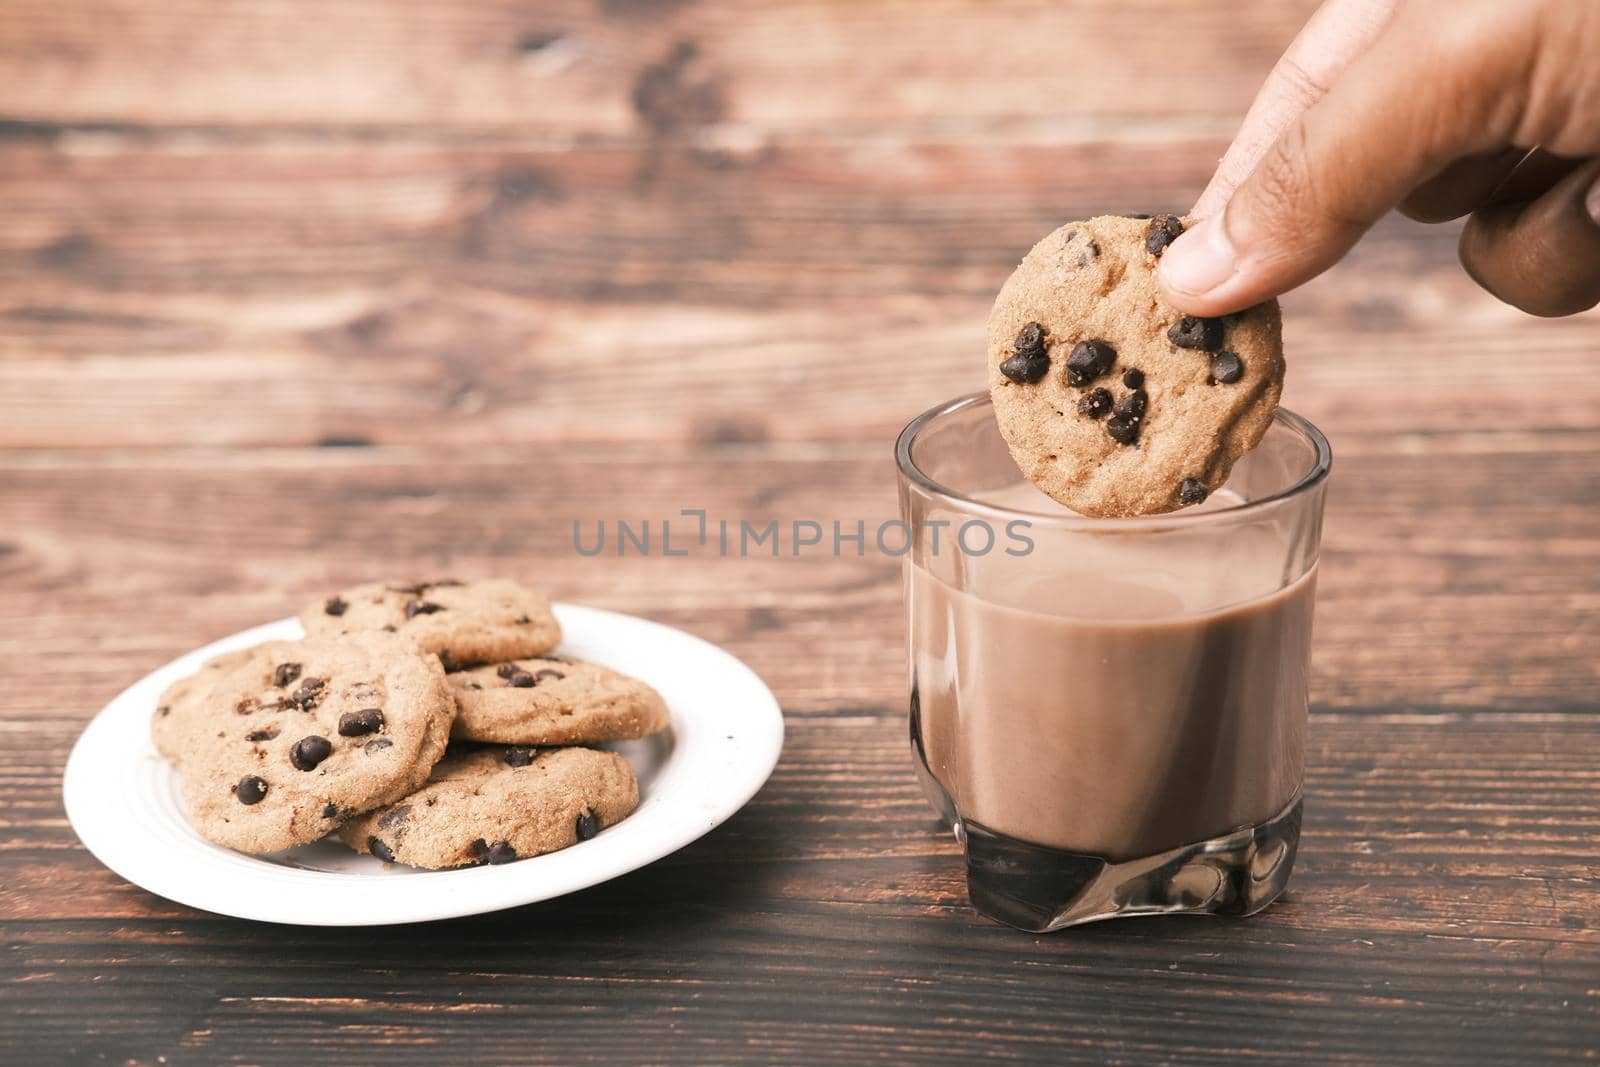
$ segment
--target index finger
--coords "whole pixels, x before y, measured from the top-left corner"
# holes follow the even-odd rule
[[[1390,20],[1398,0],[1327,0],[1309,19],[1268,76],[1210,182],[1192,209],[1192,214],[1201,218],[1218,213],[1240,183],[1253,171],[1265,153],[1291,123],[1327,93],[1342,72],[1371,45]]]

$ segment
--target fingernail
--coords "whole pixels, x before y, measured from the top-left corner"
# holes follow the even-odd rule
[[[1220,216],[1212,216],[1191,228],[1163,252],[1158,269],[1160,279],[1171,291],[1193,296],[1205,295],[1225,283],[1236,271],[1237,257],[1226,233]]]
[[[1586,196],[1585,207],[1587,212],[1596,225],[1600,227],[1600,178],[1597,178],[1590,188]]]

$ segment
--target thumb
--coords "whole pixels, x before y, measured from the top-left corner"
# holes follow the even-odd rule
[[[1239,310],[1292,289],[1335,264],[1369,227],[1420,183],[1456,158],[1505,142],[1492,128],[1504,123],[1493,107],[1516,79],[1497,73],[1520,48],[1534,47],[1503,34],[1487,41],[1481,19],[1462,18],[1453,30],[1408,16],[1403,12],[1322,98],[1285,129],[1219,213],[1194,225],[1163,253],[1157,279],[1171,303],[1185,313],[1212,316]],[[1467,4],[1481,13],[1486,5]]]

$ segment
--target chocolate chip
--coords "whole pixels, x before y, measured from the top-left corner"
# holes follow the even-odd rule
[[[1115,405],[1114,414],[1135,423],[1142,419],[1147,408],[1148,396],[1144,390],[1136,389],[1122,397]]]
[[[1113,397],[1109,390],[1102,387],[1097,387],[1084,395],[1079,401],[1077,408],[1078,412],[1091,418],[1097,419],[1109,413],[1113,404]]]
[[[265,797],[269,789],[268,783],[260,777],[254,776],[246,776],[238,782],[233,791],[239,802],[248,806],[258,803]]]
[[[1130,368],[1123,373],[1122,380],[1123,384],[1128,388],[1133,389],[1139,388],[1144,384],[1145,376],[1141,370]]]
[[[441,612],[445,610],[443,606],[432,602],[413,599],[408,601],[405,607],[405,616],[408,620],[418,615],[426,615]]]
[[[1181,483],[1178,490],[1178,500],[1185,505],[1200,504],[1208,498],[1208,490],[1204,483],[1194,478],[1186,478]]]
[[[536,755],[536,749],[525,746],[511,746],[506,749],[504,758],[506,763],[512,767],[523,767],[532,763]]]
[[[1238,381],[1243,375],[1244,367],[1241,359],[1234,351],[1228,350],[1217,353],[1211,357],[1211,376],[1214,381],[1221,384],[1232,384]]]
[[[1184,316],[1168,330],[1167,335],[1170,341],[1179,348],[1204,350],[1209,352],[1218,350],[1223,342],[1224,330],[1221,320],[1216,318],[1205,318],[1194,316]]]
[[[317,707],[325,696],[326,680],[318,678],[306,678],[291,696],[291,702],[308,712]]]
[[[483,687],[479,682],[471,682],[467,684],[467,688],[476,691],[481,691]]]
[[[368,850],[370,854],[384,862],[393,862],[395,858],[391,849],[376,836],[370,836],[368,840]]]
[[[528,625],[532,621],[530,617],[526,615],[521,615],[515,620],[515,624],[520,625]]]
[[[1131,420],[1120,415],[1113,415],[1106,423],[1106,430],[1109,436],[1118,443],[1124,445],[1135,445],[1138,439],[1140,422],[1136,420]]]
[[[377,738],[365,743],[363,750],[369,754],[375,753],[390,748],[393,744],[392,740],[385,738]]]
[[[325,614],[332,616],[342,616],[346,611],[349,605],[341,598],[336,596],[325,601]]]
[[[332,803],[325,804],[322,815],[324,819],[334,819],[338,817],[338,810],[336,805]]]
[[[506,676],[506,681],[511,687],[522,688],[533,688],[537,683],[535,676],[525,671],[519,671],[510,675]]]
[[[245,740],[252,742],[259,742],[273,739],[277,737],[280,732],[279,728],[272,727],[252,731],[246,735]]]
[[[295,768],[302,771],[311,771],[331,754],[332,745],[326,738],[316,735],[309,735],[296,742],[291,748],[290,759]]]
[[[279,664],[274,670],[272,686],[280,688],[286,687],[299,678],[302,668],[301,663],[290,663]]]
[[[519,664],[514,662],[507,662],[499,665],[496,669],[496,674],[503,679],[509,679],[512,675],[523,672],[524,668]]]
[[[1184,232],[1184,224],[1174,215],[1160,215],[1152,220],[1145,235],[1145,248],[1154,256],[1159,257],[1170,244]]]
[[[1106,423],[1107,434],[1122,445],[1132,445],[1137,442],[1148,399],[1146,392],[1141,389],[1135,389],[1116,402],[1113,415]]]
[[[376,822],[379,829],[390,829],[401,823],[405,822],[410,816],[412,809],[411,804],[405,804],[391,809],[380,816]]]
[[[1148,213],[1129,213],[1121,216],[1121,217],[1134,220],[1149,220],[1152,216]]]
[[[1029,322],[1019,332],[1015,339],[1014,346],[1017,354],[1044,354],[1046,346],[1046,330],[1037,322]]]
[[[480,838],[472,842],[469,848],[469,853],[473,859],[481,863],[487,860],[489,845],[484,839]]]
[[[600,831],[600,823],[598,815],[589,808],[577,816],[575,824],[576,837],[578,841],[585,841],[594,837]]]
[[[565,675],[561,672],[556,670],[547,668],[535,672],[533,676],[536,684],[546,678],[552,678],[557,680],[564,679]]]
[[[239,700],[235,706],[235,713],[241,715],[247,715],[259,710],[261,706],[259,701],[255,698],[251,697],[246,697]]]
[[[361,736],[381,729],[384,724],[384,717],[381,709],[369,708],[347,713],[340,716],[337,728],[339,735],[347,737]]]
[[[1041,379],[1048,370],[1050,362],[1046,349],[1047,332],[1043,326],[1036,322],[1029,322],[1018,333],[1014,342],[1015,353],[1000,364],[1000,370],[1006,378],[1017,384],[1031,384]]]
[[[517,854],[509,842],[502,840],[491,844],[487,850],[486,857],[489,864],[496,865],[512,862],[518,858]]]
[[[1116,350],[1104,340],[1087,340],[1076,345],[1067,359],[1067,379],[1069,384],[1075,386],[1084,385],[1100,377],[1109,371],[1116,358]]]
[[[1094,259],[1099,257],[1101,250],[1097,243],[1092,238],[1087,242],[1086,250],[1079,255],[1075,263],[1076,267],[1081,268],[1086,267]]]
[[[1047,354],[1031,354],[1017,353],[1003,361],[999,368],[1003,376],[1017,384],[1033,384],[1040,380],[1048,371],[1051,362]]]

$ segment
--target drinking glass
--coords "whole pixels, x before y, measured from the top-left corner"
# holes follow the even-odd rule
[[[905,565],[911,746],[927,797],[964,846],[970,900],[981,913],[1023,929],[1041,931],[1117,916],[1179,912],[1256,913],[1282,894],[1293,866],[1301,822],[1310,638],[1323,506],[1332,453],[1323,435],[1305,419],[1281,408],[1258,447],[1237,462],[1226,485],[1202,504],[1164,515],[1125,519],[1086,518],[1059,506],[1028,483],[1008,453],[987,395],[971,395],[934,408],[908,424],[897,441],[901,518],[911,531]]]

